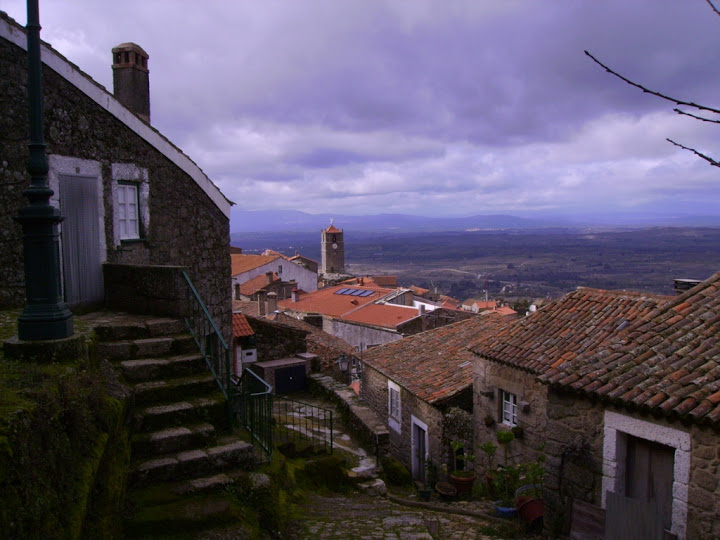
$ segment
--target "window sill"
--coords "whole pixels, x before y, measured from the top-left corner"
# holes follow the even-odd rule
[[[135,238],[121,239],[120,241],[120,245],[129,245],[143,243],[147,243],[148,239],[143,237],[141,238]]]
[[[401,422],[396,419],[392,417],[388,417],[388,426],[393,429],[393,430],[399,434],[401,433]]]

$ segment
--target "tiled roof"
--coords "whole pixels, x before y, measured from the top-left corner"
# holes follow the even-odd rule
[[[233,312],[240,312],[246,315],[258,317],[259,315],[259,309],[257,301],[249,301],[233,300]]]
[[[278,256],[252,255],[246,254],[231,254],[232,268],[231,275],[234,276],[264,265],[270,263],[278,258]]]
[[[370,295],[364,297],[336,294],[334,293],[343,288],[348,288],[348,285],[338,285],[320,289],[314,292],[300,295],[296,303],[290,299],[278,301],[278,306],[282,309],[307,313],[314,312],[330,316],[338,317],[358,308],[359,306],[370,303],[394,291],[379,287],[351,286],[355,289],[372,291]]]
[[[237,338],[238,337],[244,337],[254,335],[254,332],[250,326],[244,314],[240,313],[233,313],[232,319],[233,331],[233,336]]]
[[[493,316],[483,318],[475,317],[407,337],[401,340],[371,349],[364,355],[363,362],[381,373],[421,399],[431,404],[447,399],[466,389],[472,385],[474,355],[466,347],[471,340],[484,340],[505,323],[503,317]]]
[[[580,288],[541,308],[530,316],[517,320],[505,327],[488,342],[470,345],[471,350],[485,358],[540,374],[551,368],[555,368],[589,350],[594,350],[609,338],[617,334],[628,324],[648,316],[658,305],[670,299],[654,295]]]
[[[317,261],[314,260],[300,254],[297,254],[293,256],[288,258],[288,260],[292,261],[299,260],[312,262],[317,264]]]
[[[440,295],[441,307],[448,309],[453,309],[457,310],[461,309],[461,302],[458,300],[449,296],[444,295]]]
[[[334,233],[338,233],[342,232],[341,230],[336,228],[332,223],[325,231],[325,232]]]
[[[500,315],[505,316],[510,316],[517,315],[517,312],[511,308],[507,306],[501,306],[503,307],[498,307],[493,309],[494,312]]]
[[[554,366],[545,373],[542,379],[554,385],[568,388],[642,410],[714,425],[720,425],[720,271],[696,287],[660,306],[649,317],[635,320],[619,335],[602,348],[590,350],[565,365]]]
[[[308,335],[306,339],[313,342],[328,348],[337,350],[338,354],[342,352],[349,356],[355,355],[355,348],[344,340],[338,337],[332,335],[306,322],[282,313],[275,313],[267,317],[271,320],[306,331]]]
[[[280,281],[279,276],[273,272],[272,275],[272,281],[269,282],[267,274],[261,274],[250,280],[241,284],[240,289],[241,294],[248,296],[250,296],[261,290],[269,285]]]
[[[397,287],[397,276],[384,275],[382,276],[370,276],[369,279],[373,282],[379,286],[384,287]]]
[[[399,325],[412,319],[419,316],[418,309],[411,307],[401,306],[393,304],[367,304],[361,308],[353,311],[342,316],[343,321],[344,320],[388,328],[395,328]]]
[[[476,305],[478,309],[482,310],[487,309],[493,309],[497,306],[497,302],[494,300],[487,300],[489,301],[481,300],[471,299],[464,302],[463,301],[463,305],[471,306]]]
[[[411,291],[412,290],[413,294],[417,295],[418,296],[422,296],[427,293],[430,292],[429,289],[422,288],[417,286],[412,285],[409,287]]]

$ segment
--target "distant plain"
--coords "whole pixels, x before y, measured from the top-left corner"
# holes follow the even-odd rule
[[[486,285],[492,298],[502,297],[509,300],[557,297],[580,286],[637,291],[673,295],[673,280],[677,278],[704,279],[720,269],[720,228],[676,227],[655,227],[630,229],[592,228],[572,228],[405,233],[362,233],[345,231],[345,253],[348,272],[357,275],[381,274],[396,275],[400,284],[435,288],[460,300],[483,295]],[[307,232],[232,233],[232,244],[243,248],[245,253],[257,253],[268,248],[292,255],[298,252],[320,262],[320,231]]]

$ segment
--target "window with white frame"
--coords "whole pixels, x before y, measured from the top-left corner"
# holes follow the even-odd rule
[[[504,390],[500,390],[501,418],[501,423],[512,427],[517,425],[517,396]]]
[[[135,239],[140,238],[140,224],[138,186],[136,183],[119,183],[117,187],[117,208],[119,236],[120,240]]]
[[[400,386],[391,381],[388,381],[388,425],[399,433],[401,430],[401,401]]]

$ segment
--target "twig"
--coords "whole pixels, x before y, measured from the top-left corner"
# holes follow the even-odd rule
[[[685,146],[676,142],[671,139],[667,138],[666,140],[672,144],[676,146],[689,151],[708,162],[710,164],[717,167],[720,167],[720,162],[713,159],[708,156],[701,153],[695,149]]]
[[[716,123],[720,124],[720,120],[716,120],[703,117],[690,113],[684,111],[677,108],[672,109],[677,113],[681,115],[685,115],[693,118],[698,120],[712,123]]]
[[[689,102],[672,97],[647,88],[619,74],[601,62],[586,50],[585,54],[609,73],[617,77],[630,85],[642,90],[643,92],[651,94],[676,104],[686,106],[713,113],[720,114],[720,110],[694,103],[695,102]]]
[[[714,12],[718,15],[720,15],[720,12],[711,1],[712,0],[706,0],[706,1]]]

